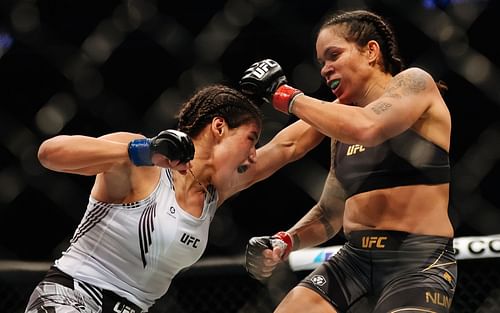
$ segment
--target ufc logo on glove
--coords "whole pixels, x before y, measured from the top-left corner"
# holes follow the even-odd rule
[[[253,66],[252,73],[250,73],[260,79],[264,77],[264,76],[270,69],[280,65],[278,63],[270,59],[268,59],[261,61],[256,63],[255,62]]]

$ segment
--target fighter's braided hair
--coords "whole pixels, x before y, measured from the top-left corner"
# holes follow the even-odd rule
[[[262,113],[258,107],[249,99],[240,92],[228,86],[220,84],[213,84],[200,89],[182,105],[178,115],[178,130],[182,131],[194,138],[198,135],[207,124],[211,123],[214,117],[223,117],[230,128],[235,128],[245,124],[255,122],[260,129],[262,126]]]
[[[325,18],[319,29],[320,30],[330,26],[341,24],[345,27],[344,38],[350,42],[354,42],[360,47],[364,47],[370,40],[374,40],[378,42],[381,48],[383,63],[383,71],[394,75],[400,72],[404,69],[404,65],[399,53],[397,44],[394,32],[390,24],[385,21],[382,17],[374,13],[364,10],[356,10],[354,11],[336,13]]]
[[[378,42],[381,48],[383,67],[383,71],[395,75],[402,71],[405,67],[404,63],[400,55],[399,50],[394,31],[391,25],[382,17],[372,12],[365,10],[355,10],[347,12],[336,12],[325,17],[320,25],[319,31],[334,25],[344,25],[344,38],[350,42],[354,42],[360,47],[364,47],[370,40],[374,40]],[[438,80],[436,84],[441,93],[448,89],[445,82]]]

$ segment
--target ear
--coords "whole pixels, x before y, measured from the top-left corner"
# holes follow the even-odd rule
[[[380,56],[380,47],[377,41],[373,40],[370,40],[367,44],[367,52],[369,64],[376,64]]]
[[[214,117],[211,125],[212,133],[217,137],[223,136],[226,123],[223,117]]]

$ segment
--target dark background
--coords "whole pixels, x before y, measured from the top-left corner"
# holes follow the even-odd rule
[[[385,16],[395,27],[402,54],[408,66],[420,66],[448,84],[450,90],[444,95],[454,122],[450,155],[453,176],[450,214],[458,236],[500,234],[500,198],[498,194],[500,121],[499,55],[498,40],[500,9],[497,1],[478,0],[434,1],[318,1],[259,0],[209,1],[80,1],[40,0],[36,1],[1,1],[0,9],[0,259],[37,260],[53,260],[65,248],[85,209],[93,178],[52,172],[41,167],[36,158],[37,148],[43,140],[58,134],[81,134],[95,136],[121,130],[139,132],[151,137],[163,129],[175,127],[174,115],[182,102],[198,87],[208,83],[221,82],[235,85],[244,70],[254,61],[272,57],[282,65],[291,83],[308,94],[328,101],[334,97],[321,81],[315,61],[314,30],[321,17],[331,9],[368,8]],[[312,206],[319,195],[329,163],[329,142],[325,141],[305,158],[284,168],[270,178],[244,191],[220,208],[211,230],[211,240],[205,255],[237,255],[242,253],[249,236],[270,234],[288,228]],[[263,107],[266,118],[261,144],[291,121],[288,116]],[[327,245],[344,240],[339,235]]]

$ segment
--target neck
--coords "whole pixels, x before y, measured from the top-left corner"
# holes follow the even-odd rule
[[[180,195],[181,193],[186,195],[195,192],[208,193],[208,188],[207,188],[210,183],[204,182],[200,175],[198,171],[189,168],[185,174],[182,174],[177,171],[173,170],[172,172],[173,176],[173,181],[175,186],[176,194]]]
[[[204,190],[204,192],[208,194],[208,190],[206,186],[208,183],[206,185],[201,182],[193,172],[190,168],[188,170],[190,174],[195,182],[196,183]]]
[[[202,131],[200,135],[192,139],[196,148],[194,160],[190,162],[193,167],[188,169],[189,174],[184,179],[187,189],[193,188],[208,194],[208,187],[211,183],[212,172],[211,167],[212,162],[213,144],[209,131]],[[207,130],[211,129],[207,125]]]
[[[385,73],[381,73],[381,76],[376,77],[371,83],[369,83],[361,99],[356,105],[363,107],[377,99],[384,93],[392,77],[391,75]]]

